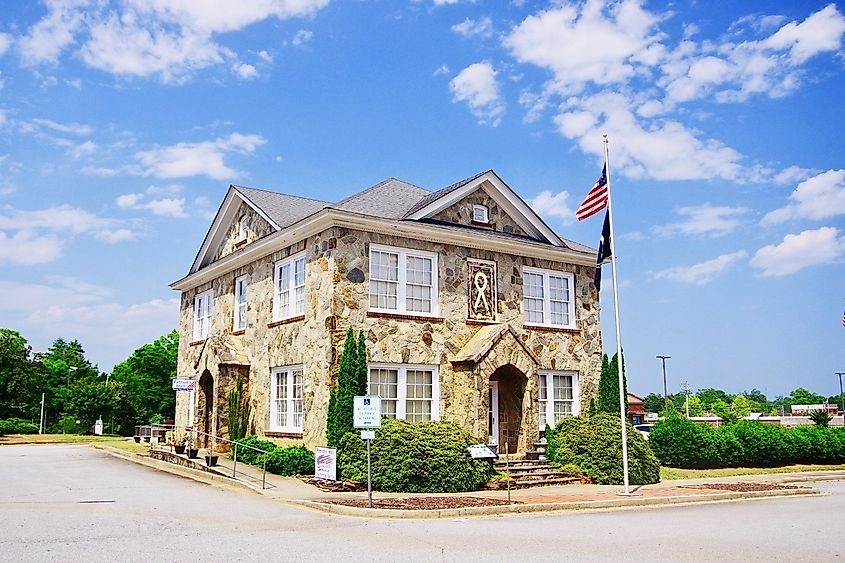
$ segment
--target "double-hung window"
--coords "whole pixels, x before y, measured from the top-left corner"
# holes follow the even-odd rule
[[[368,393],[381,396],[382,415],[386,417],[415,421],[439,420],[439,374],[436,366],[384,364],[370,364]]]
[[[565,328],[575,328],[574,285],[574,275],[569,273],[523,267],[523,299],[525,324]]]
[[[370,249],[369,288],[369,310],[410,314],[438,314],[437,254],[429,252],[371,245]]]
[[[579,395],[577,374],[573,372],[539,372],[539,426],[541,430],[545,428],[547,424],[553,427],[560,420],[568,416],[578,415],[580,411]]]
[[[192,339],[196,341],[204,339],[209,335],[212,311],[213,290],[209,290],[195,296],[193,312],[193,324]]]
[[[235,279],[234,309],[233,330],[236,331],[244,330],[246,326],[247,296],[248,276],[244,275]]]
[[[305,258],[304,253],[279,262],[275,264],[273,304],[273,320],[276,321],[304,314],[305,264]]]
[[[301,433],[303,428],[303,372],[301,366],[274,368],[271,373],[271,397],[269,430],[277,432]]]

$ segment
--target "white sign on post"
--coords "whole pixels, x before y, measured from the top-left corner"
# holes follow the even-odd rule
[[[353,400],[353,426],[357,429],[363,429],[380,428],[381,412],[381,403],[380,396],[374,395],[366,396],[355,396]]]
[[[330,448],[317,447],[315,458],[315,478],[329,480],[337,480],[336,449]]]
[[[174,378],[172,381],[172,391],[191,391],[195,390],[196,384],[196,380],[188,378]]]

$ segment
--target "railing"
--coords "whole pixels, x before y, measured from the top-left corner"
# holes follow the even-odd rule
[[[184,433],[200,435],[210,438],[209,455],[213,455],[215,441],[219,442],[228,443],[233,446],[233,463],[232,478],[235,478],[237,465],[237,454],[238,448],[245,448],[265,454],[263,458],[262,479],[262,489],[266,489],[266,462],[268,451],[252,446],[244,444],[198,430],[192,427],[181,426],[177,425],[151,424],[150,426],[167,429],[171,429],[174,433],[174,443],[176,430],[181,428]],[[173,445],[171,443],[171,452]]]

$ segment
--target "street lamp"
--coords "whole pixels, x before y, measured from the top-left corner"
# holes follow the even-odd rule
[[[688,418],[690,417],[689,410],[689,401],[690,387],[688,382],[684,381],[681,386],[681,388],[684,393],[686,398],[685,402],[686,412],[686,417]]]
[[[840,391],[840,403],[842,403],[843,411],[843,425],[845,425],[845,400],[843,400],[843,387],[842,376],[845,375],[845,372],[834,372],[839,377]]]
[[[67,400],[69,392],[70,378],[70,373],[79,369],[75,366],[69,366],[66,379],[66,388],[64,402],[62,422],[62,434],[66,434],[66,412]]]
[[[666,360],[671,358],[671,356],[658,355],[656,358],[661,359],[662,363],[663,378],[664,386],[664,416],[668,416],[668,390],[666,372]]]

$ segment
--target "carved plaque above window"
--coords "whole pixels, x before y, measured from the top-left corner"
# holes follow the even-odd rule
[[[475,260],[467,260],[468,306],[468,320],[495,321],[497,308],[496,301],[496,270],[495,263]]]

